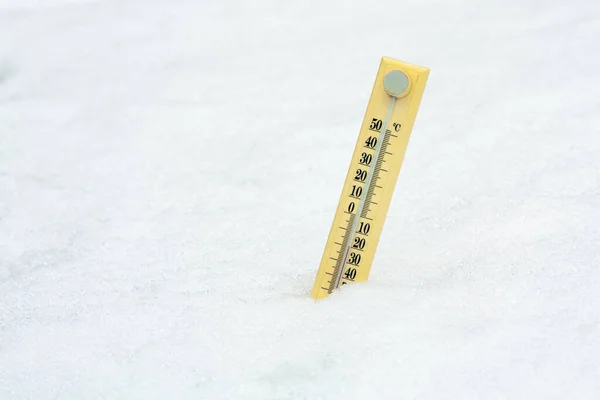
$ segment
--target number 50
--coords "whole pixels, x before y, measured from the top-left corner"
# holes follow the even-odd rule
[[[380,130],[382,126],[382,121],[378,119],[374,118],[373,118],[371,123],[369,129],[374,130]]]

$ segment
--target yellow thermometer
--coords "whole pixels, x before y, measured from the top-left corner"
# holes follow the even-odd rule
[[[321,299],[327,296],[340,286],[352,282],[361,282],[367,280],[383,226],[427,80],[429,73],[429,69],[389,58],[383,57],[378,71],[338,206],[325,248],[311,295],[315,299]]]

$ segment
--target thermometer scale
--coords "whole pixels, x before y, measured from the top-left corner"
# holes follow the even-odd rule
[[[314,299],[322,299],[342,285],[367,280],[380,236],[424,90],[430,69],[383,57],[377,75],[334,219],[311,294]]]

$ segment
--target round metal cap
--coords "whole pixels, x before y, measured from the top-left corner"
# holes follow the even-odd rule
[[[388,94],[397,98],[402,97],[407,94],[410,85],[410,81],[407,75],[403,72],[399,70],[392,70],[385,75],[383,83],[385,89]]]

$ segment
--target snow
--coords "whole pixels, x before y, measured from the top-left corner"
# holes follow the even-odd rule
[[[592,0],[416,1],[323,2],[148,0],[0,0],[0,399],[588,399],[595,399],[600,391],[600,147],[600,3]],[[349,286],[318,303],[308,298],[379,61],[384,55],[427,66],[431,73],[368,284]]]

